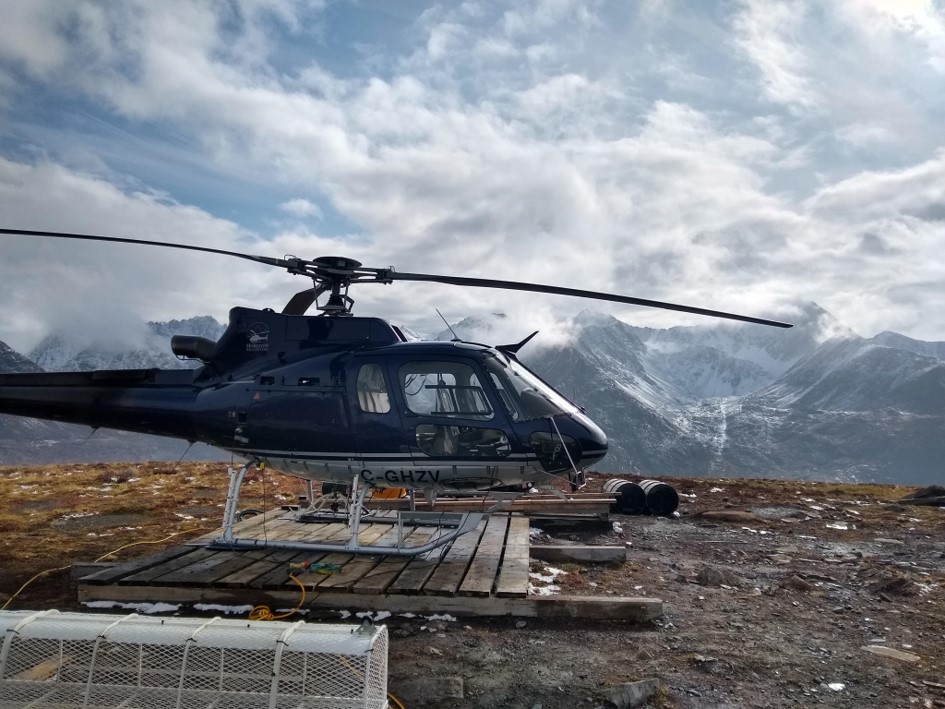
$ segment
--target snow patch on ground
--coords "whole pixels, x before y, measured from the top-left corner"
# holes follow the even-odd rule
[[[220,612],[226,614],[248,614],[253,608],[253,606],[249,605],[232,606],[215,604],[207,604],[199,603],[194,605],[194,609],[202,612],[211,611]]]
[[[384,610],[380,611],[364,611],[356,613],[356,617],[364,619],[365,618],[369,619],[373,622],[378,622],[386,619],[392,616],[391,612]],[[342,616],[345,618],[349,616]]]
[[[549,596],[558,594],[560,591],[560,586],[556,585],[538,586],[528,583],[528,595]]]
[[[179,610],[181,604],[157,603],[121,603],[109,601],[84,601],[83,605],[90,608],[104,609],[119,608],[130,610],[145,614],[152,614],[174,612]]]

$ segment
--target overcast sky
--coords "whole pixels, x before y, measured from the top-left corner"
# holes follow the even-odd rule
[[[3,0],[0,28],[0,227],[84,232],[195,244],[268,255],[348,255],[374,267],[550,283],[790,319],[792,305],[814,300],[864,337],[889,328],[921,339],[945,339],[945,8],[941,0],[863,0],[704,2],[381,2],[265,0],[125,1]],[[0,339],[23,350],[52,328],[92,331],[206,313],[223,320],[232,304],[277,308],[305,284],[300,278],[235,259],[157,249],[0,237]],[[528,331],[591,306],[636,324],[667,326],[698,321],[673,313],[539,296],[416,284],[352,288],[357,313],[386,316],[421,330],[438,330],[434,306],[450,319],[502,310]]]

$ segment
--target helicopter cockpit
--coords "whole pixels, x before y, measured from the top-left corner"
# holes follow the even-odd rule
[[[580,410],[513,358],[490,348],[473,345],[474,359],[433,356],[429,359],[414,359],[401,363],[397,371],[397,378],[408,418],[415,416],[421,419],[414,425],[417,446],[422,453],[433,458],[492,459],[508,458],[514,449],[526,445],[532,449],[545,471],[554,472],[575,469],[599,460],[607,450],[606,437]]]

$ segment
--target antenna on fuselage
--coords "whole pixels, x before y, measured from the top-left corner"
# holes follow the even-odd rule
[[[438,307],[434,309],[441,318],[447,327],[454,336],[452,341],[456,342],[461,340],[446,319],[439,310]]]

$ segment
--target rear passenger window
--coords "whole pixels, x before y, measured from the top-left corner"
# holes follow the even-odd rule
[[[363,364],[359,371],[357,381],[357,389],[359,404],[362,411],[369,413],[388,413],[390,409],[390,401],[382,367],[375,363]]]

